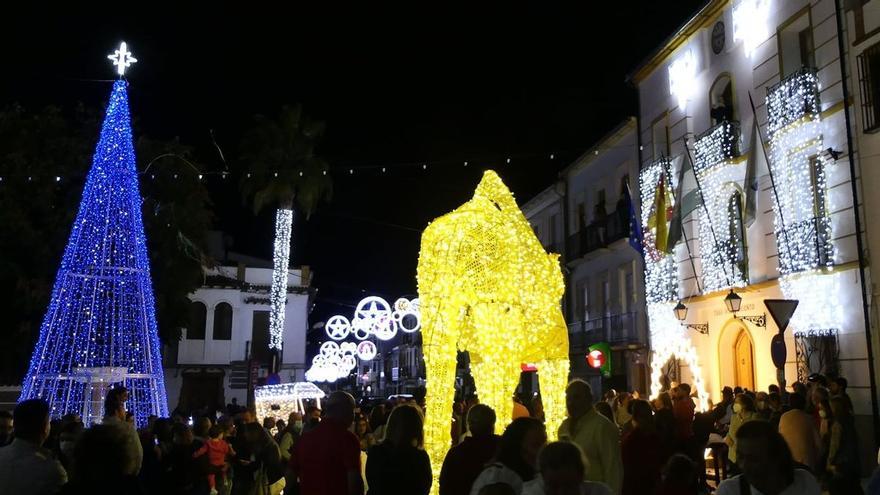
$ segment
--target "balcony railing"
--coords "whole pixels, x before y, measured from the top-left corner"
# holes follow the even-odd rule
[[[646,344],[644,333],[639,331],[639,322],[640,312],[627,312],[574,323],[568,325],[569,330],[570,352],[575,353],[585,352],[588,347],[599,342],[607,342],[611,344]]]
[[[831,226],[830,219],[826,217],[818,217],[809,219],[786,227],[775,232],[779,254],[779,270],[781,274],[789,274],[832,265],[834,250],[831,241]]]
[[[819,88],[816,70],[811,68],[802,68],[768,89],[767,101],[769,133],[771,140],[775,133],[789,125],[799,121],[807,116],[812,118],[820,113]]]
[[[736,121],[723,121],[697,136],[694,147],[694,165],[696,173],[701,174],[719,165],[740,155],[740,138],[741,134],[740,123]]]
[[[608,246],[612,243],[625,238],[629,237],[628,210],[616,210],[606,215],[604,219],[593,221],[578,232],[569,237],[567,253],[570,259],[578,259],[589,253]]]

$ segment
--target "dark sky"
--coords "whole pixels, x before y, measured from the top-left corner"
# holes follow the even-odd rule
[[[233,8],[207,3],[196,6],[165,6],[152,2],[107,5],[84,11],[79,4],[8,16],[0,35],[4,53],[0,78],[0,105],[16,101],[33,108],[44,105],[104,104],[114,72],[105,56],[123,39],[140,61],[129,72],[131,106],[140,132],[159,138],[179,136],[183,142],[197,146],[206,165],[218,171],[223,165],[212,150],[210,131],[229,159],[234,158],[238,138],[256,113],[275,113],[282,104],[302,102],[308,114],[327,122],[328,130],[321,150],[334,168],[334,202],[323,206],[304,229],[298,229],[293,244],[293,262],[313,265],[320,293],[318,314],[339,310],[332,301],[355,302],[360,289],[392,297],[413,292],[420,231],[429,220],[456,207],[470,196],[484,168],[496,168],[521,202],[550,184],[560,169],[626,116],[635,113],[635,93],[624,84],[625,75],[699,8],[704,0],[680,0],[664,2],[586,2],[577,10],[542,5],[529,8],[474,7],[424,10],[366,2],[356,9],[335,2],[327,10],[287,9],[252,1],[240,2]],[[236,188],[210,185],[220,227],[236,236],[236,250],[270,258],[273,217],[270,211],[255,218],[243,208]],[[428,170],[400,165],[430,163]],[[390,167],[385,176],[375,167]]]

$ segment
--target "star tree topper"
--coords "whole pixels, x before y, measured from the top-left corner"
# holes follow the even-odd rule
[[[127,50],[127,46],[125,42],[121,42],[119,49],[115,50],[114,54],[106,56],[111,60],[117,67],[117,72],[120,76],[124,76],[126,68],[130,67],[132,63],[136,63],[137,59],[133,57],[132,53]]]

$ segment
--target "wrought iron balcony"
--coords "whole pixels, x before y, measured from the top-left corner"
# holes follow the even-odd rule
[[[702,174],[740,155],[741,151],[741,129],[739,121],[723,121],[707,130],[696,137],[694,148],[694,166],[697,173]]]
[[[568,240],[567,251],[570,260],[579,259],[589,253],[605,247],[629,236],[629,211],[618,209],[606,215],[604,219],[593,221],[578,232],[570,236]]]
[[[568,325],[570,349],[570,353],[585,353],[589,346],[601,342],[608,342],[609,344],[626,345],[634,344],[639,345],[646,345],[645,333],[639,331],[639,312],[630,312],[607,316],[574,323]]]
[[[819,96],[819,86],[816,70],[811,68],[802,68],[768,89],[767,99],[768,119],[768,129],[771,140],[775,133],[794,123],[798,122],[806,117],[811,119],[817,116],[821,111]]]
[[[831,218],[823,217],[809,219],[792,225],[788,225],[785,229],[779,229],[775,232],[779,254],[779,273],[788,274],[829,266],[833,263],[834,250],[831,241]]]

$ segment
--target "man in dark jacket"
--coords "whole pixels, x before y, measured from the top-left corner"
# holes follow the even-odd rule
[[[470,408],[467,417],[467,425],[471,436],[466,437],[461,443],[451,448],[444,460],[439,480],[440,495],[469,494],[471,486],[485,466],[492,458],[496,452],[500,436],[494,434],[494,428],[496,420],[495,412],[488,405],[478,404]]]

